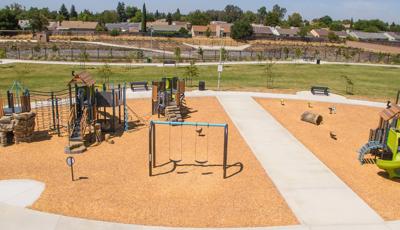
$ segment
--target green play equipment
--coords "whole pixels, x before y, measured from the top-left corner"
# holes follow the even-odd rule
[[[388,150],[390,150],[392,154],[392,156],[391,160],[387,160],[379,159],[377,161],[377,166],[381,169],[386,170],[384,171],[388,172],[390,178],[394,178],[396,177],[400,178],[400,159],[399,150],[400,132],[396,124],[396,129],[392,128],[389,131],[388,137],[387,140],[387,146]]]
[[[359,154],[358,159],[362,165],[365,163],[365,155],[368,154],[375,156],[377,166],[381,169],[386,171],[389,175],[389,178],[400,178],[400,156],[399,152],[400,138],[400,106],[396,104],[397,105],[392,105],[388,104],[387,108],[380,113],[380,120],[378,128],[373,130],[372,128],[370,131],[370,135],[368,143],[361,147],[358,152]]]

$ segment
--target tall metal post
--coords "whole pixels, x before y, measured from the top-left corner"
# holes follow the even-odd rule
[[[223,36],[224,30],[225,29],[221,28],[220,33],[221,42],[220,49],[220,54],[219,65],[222,65],[222,57],[223,41]],[[221,71],[218,71],[218,78],[217,89],[220,90],[220,85],[221,75]]]
[[[223,162],[223,177],[224,179],[227,178],[227,166],[228,150],[228,124],[226,124],[224,131],[224,151],[223,155],[224,153]]]

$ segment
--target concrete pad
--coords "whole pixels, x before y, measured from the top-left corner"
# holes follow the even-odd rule
[[[0,183],[0,202],[15,206],[24,207],[30,206],[39,198],[45,187],[45,184],[37,181],[31,180],[2,180]]]
[[[55,229],[55,227],[59,219],[59,216],[51,214],[40,212],[9,205],[3,204],[0,203],[0,229],[9,230],[51,230]]]
[[[281,125],[256,102],[249,96],[237,95],[221,96],[217,97],[228,114],[276,186],[301,223],[310,226],[353,225],[375,224],[380,225],[384,223],[382,218],[377,214],[312,153],[304,146],[288,131]]]
[[[339,225],[333,225],[331,226],[316,226],[310,227],[310,230],[389,230],[389,228],[387,226],[383,225],[343,225],[345,226]]]

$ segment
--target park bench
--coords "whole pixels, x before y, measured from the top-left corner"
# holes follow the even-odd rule
[[[176,65],[176,61],[172,60],[164,60],[163,65]]]
[[[148,82],[146,81],[142,81],[140,82],[130,82],[131,90],[134,91],[135,91],[135,88],[145,88],[143,89],[148,90]]]
[[[318,94],[323,94],[327,96],[329,96],[329,89],[328,87],[318,86],[312,86],[311,88],[311,92],[313,95]]]

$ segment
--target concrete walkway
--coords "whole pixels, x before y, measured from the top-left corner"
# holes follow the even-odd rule
[[[342,225],[351,225],[354,230],[356,226],[364,229],[367,225],[372,226],[376,229],[385,229],[383,219],[377,214],[346,185],[290,133],[283,127],[255,101],[251,97],[231,95],[227,96],[219,96],[218,98],[225,110],[229,115],[252,150],[300,222],[304,225],[312,227],[325,227],[329,226],[333,229]]]
[[[31,180],[0,180],[0,202],[11,205],[21,207],[25,207],[30,206],[38,199],[45,188],[45,184],[37,181]]]
[[[0,59],[0,64],[27,63],[31,64],[60,65],[80,65],[80,62],[64,61],[46,61],[32,60],[10,59]],[[88,66],[101,66],[107,64],[111,66],[143,66],[166,67],[175,67],[175,65],[165,65],[162,63],[132,63],[122,62],[118,63],[98,62],[86,62],[85,65]],[[381,67],[396,68],[400,68],[400,65],[375,64],[363,63],[338,62],[326,62],[322,61],[320,65],[343,65],[360,66]],[[261,62],[259,61],[234,61],[230,62],[224,62],[223,65],[259,65],[266,64],[266,61]],[[273,63],[278,64],[302,64],[315,65],[315,62],[308,61],[302,60],[293,60],[291,61],[277,61]],[[219,62],[198,62],[194,65],[199,66],[216,66],[220,64]],[[190,65],[190,63],[179,63],[179,66],[186,66]]]

